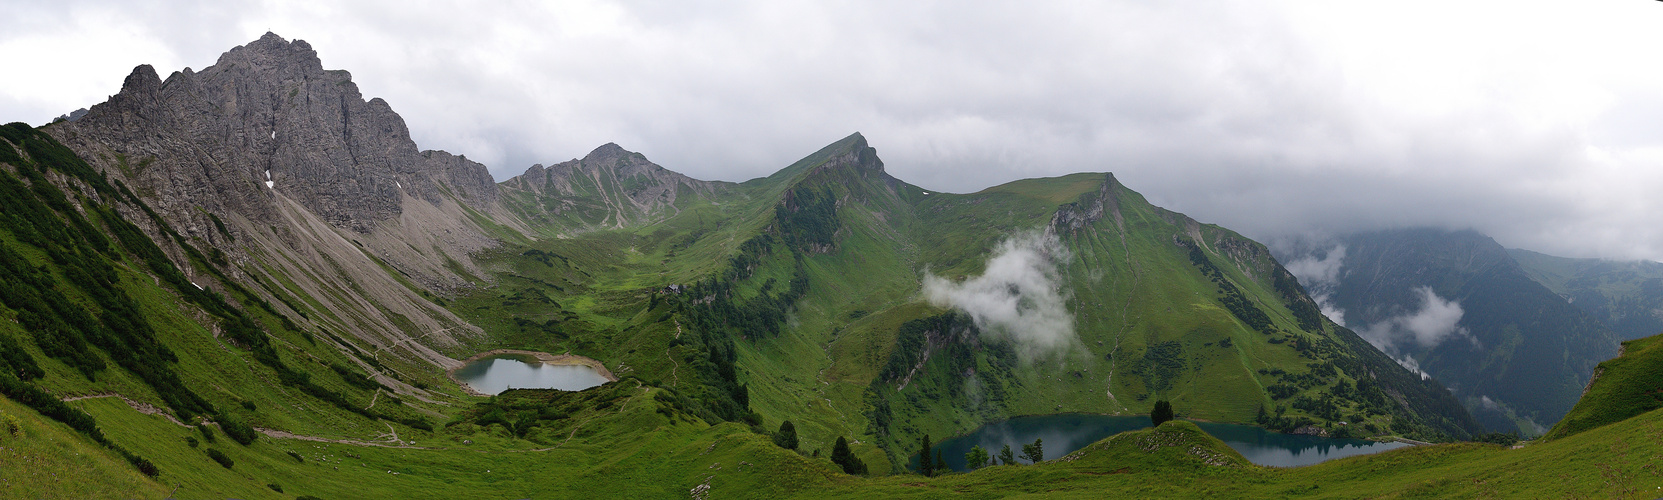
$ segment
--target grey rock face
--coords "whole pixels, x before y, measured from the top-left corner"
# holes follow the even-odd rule
[[[155,193],[167,212],[175,212],[185,205],[235,212],[255,221],[274,222],[273,190],[279,191],[337,227],[363,233],[400,213],[400,190],[437,205],[441,197],[440,182],[452,186],[464,203],[487,204],[495,200],[495,189],[484,166],[441,152],[419,152],[403,120],[380,98],[365,101],[347,71],[323,69],[315,51],[305,41],[288,41],[269,33],[257,41],[232,49],[200,73],[186,69],[161,80],[149,65],[139,66],[126,80],[121,92],[64,128],[71,141],[88,140],[102,144],[127,160],[123,168],[130,181]],[[154,157],[141,168],[134,164]]]
[[[693,199],[708,198],[736,188],[735,184],[697,180],[654,164],[638,153],[627,151],[615,144],[609,143],[597,148],[583,158],[571,160],[547,167],[535,165],[522,174],[500,184],[513,210],[528,221],[539,221],[572,230],[629,226],[671,215]]]
[[[445,367],[459,364],[435,350],[479,331],[405,283],[442,293],[472,286],[480,272],[469,257],[473,252],[499,244],[464,210],[465,206],[505,224],[495,184],[484,165],[441,151],[418,151],[403,121],[382,99],[365,100],[346,71],[327,71],[306,41],[288,41],[269,33],[257,41],[232,49],[199,73],[186,68],[162,80],[151,66],[139,66],[128,76],[121,91],[77,120],[54,124],[45,130],[114,180],[125,184],[195,248],[219,250],[226,256],[222,271],[302,325],[349,333],[362,343]],[[152,236],[188,274],[195,269],[171,239],[149,227]],[[147,221],[130,207],[123,212],[143,224]],[[290,294],[311,297],[312,301],[284,300]],[[213,288],[210,275],[192,277]]]

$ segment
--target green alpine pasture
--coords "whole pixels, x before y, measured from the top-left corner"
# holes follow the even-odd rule
[[[599,360],[621,380],[581,392],[518,390],[491,397],[470,396],[433,365],[383,353],[341,332],[301,327],[266,301],[351,324],[304,293],[265,255],[253,255],[244,274],[271,277],[244,285],[209,244],[181,237],[122,184],[109,182],[40,131],[8,124],[0,150],[0,178],[7,205],[0,237],[6,275],[0,326],[0,497],[356,498],[557,497],[638,498],[768,498],[1086,496],[1531,496],[1638,496],[1657,484],[1658,412],[1652,411],[1518,449],[1468,443],[1418,447],[1291,470],[1258,468],[1184,420],[1107,439],[1061,460],[925,478],[902,468],[920,436],[943,438],[1010,416],[1064,412],[1146,414],[1157,400],[1171,400],[1181,418],[1260,424],[1275,429],[1448,441],[1470,437],[1478,427],[1447,391],[1402,369],[1352,333],[1326,320],[1263,246],[1229,231],[1154,206],[1106,173],[1020,181],[969,194],[933,193],[894,179],[858,133],[772,175],[685,199],[660,212],[622,217],[593,206],[544,221],[529,235],[488,223],[504,244],[473,256],[482,270],[472,289],[440,293],[398,281],[485,330],[442,352],[457,359],[498,347],[575,354]],[[931,275],[955,283],[981,275],[1008,239],[1054,237],[1056,276],[1075,328],[1067,350],[1034,354],[963,311],[925,301],[920,286]],[[851,477],[829,459],[840,438],[870,474]],[[800,446],[785,451],[768,434],[789,419]],[[585,190],[622,197],[644,180],[628,178]],[[394,391],[377,377],[406,381],[419,391]],[[549,203],[509,191],[508,204]],[[1608,416],[1609,404],[1593,398],[1588,413]],[[215,280],[202,288],[185,276]]]

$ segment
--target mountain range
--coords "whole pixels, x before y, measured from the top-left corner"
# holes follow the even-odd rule
[[[1108,172],[1022,180],[967,194],[932,192],[891,176],[869,140],[857,132],[765,177],[738,183],[690,179],[615,144],[496,183],[484,166],[458,154],[420,150],[388,102],[363,97],[345,70],[325,70],[310,45],[268,34],[197,72],[136,68],[118,93],[72,121],[0,127],[5,293],[0,311],[0,387],[18,452],[62,472],[67,484],[9,467],[19,496],[443,496],[462,491],[539,495],[700,496],[716,488],[762,496],[858,495],[900,483],[854,481],[825,458],[844,441],[873,475],[900,474],[920,437],[954,435],[1012,416],[1075,412],[1138,415],[1168,400],[1183,418],[1252,424],[1302,434],[1451,441],[1479,437],[1493,421],[1551,422],[1570,411],[1596,363],[1617,353],[1607,318],[1632,318],[1633,308],[1581,309],[1561,295],[1633,302],[1652,283],[1636,277],[1601,289],[1580,265],[1559,263],[1559,285],[1542,285],[1491,241],[1470,234],[1453,258],[1438,235],[1347,240],[1343,272],[1320,284],[1252,239],[1151,204]],[[591,390],[472,395],[448,373],[476,354],[499,349],[563,353],[595,359],[620,380]],[[1146,432],[1193,451],[1136,460],[1206,460],[1207,467],[1250,468],[1181,422]],[[1009,491],[1034,491],[1042,473],[1112,465],[1154,449],[1108,444],[1073,466],[1008,468]],[[1461,315],[1453,326],[1426,332],[1391,318],[1454,304]],[[801,452],[776,448],[766,434],[792,421]],[[1594,445],[1570,431],[1544,457]],[[1249,468],[1268,485],[1303,478]],[[1395,268],[1406,254],[1433,264]],[[1510,355],[1470,361],[1501,346]],[[1486,418],[1484,400],[1506,417]],[[1594,467],[1573,459],[1555,467]]]

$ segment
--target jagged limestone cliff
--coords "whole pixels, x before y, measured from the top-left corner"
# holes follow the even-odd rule
[[[441,151],[419,151],[401,118],[379,97],[365,101],[346,70],[324,70],[316,53],[305,41],[288,41],[269,33],[255,42],[230,50],[208,69],[176,71],[163,81],[149,65],[137,66],[118,93],[76,121],[58,123],[47,130],[110,178],[131,187],[188,240],[225,256],[228,275],[282,307],[297,321],[350,335],[372,348],[391,348],[421,362],[450,366],[456,361],[438,351],[457,345],[457,336],[479,335],[479,331],[432,302],[434,296],[475,286],[490,276],[475,266],[469,254],[498,245],[497,235],[512,236],[518,220],[501,208],[496,185],[484,165]],[[165,246],[177,263],[186,261],[176,246]],[[194,277],[204,286],[216,286],[209,277]]]

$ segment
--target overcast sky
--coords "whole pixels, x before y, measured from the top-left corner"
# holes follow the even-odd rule
[[[420,147],[460,153],[487,164],[501,181],[536,163],[555,164],[611,141],[695,178],[737,181],[765,175],[854,131],[864,133],[894,176],[929,189],[966,193],[1015,179],[1107,170],[1157,204],[1267,240],[1280,235],[1422,225],[1479,229],[1506,245],[1568,256],[1663,259],[1663,2],[1632,0],[1450,2],[1222,1],[1112,2],[566,2],[317,2],[0,0],[0,120],[39,123],[114,95],[134,65],[153,64],[161,74],[211,65],[222,52],[270,32],[311,43],[329,69],[349,69],[366,97],[383,97],[404,117]]]

